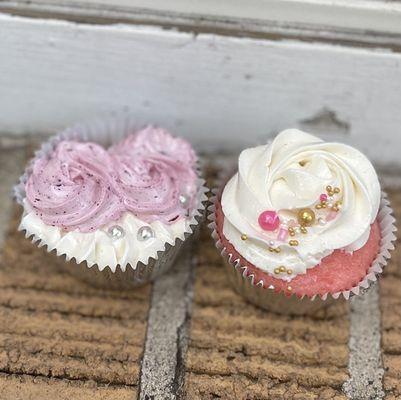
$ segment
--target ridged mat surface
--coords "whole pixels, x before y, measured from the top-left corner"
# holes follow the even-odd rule
[[[331,308],[329,315],[322,314],[312,318],[290,317],[277,315],[263,311],[247,303],[231,290],[221,265],[221,259],[205,231],[200,249],[191,326],[191,336],[187,359],[186,389],[190,399],[318,399],[344,399],[341,389],[342,385],[347,378],[348,348],[348,306],[344,304]]]
[[[37,248],[16,231],[20,211],[15,208],[4,242],[0,273],[0,400],[37,399],[43,400],[78,399],[137,399],[140,370],[145,340],[151,293],[150,285],[130,293],[98,291],[66,274],[59,265],[42,250]],[[196,275],[188,351],[186,356],[184,399],[346,399],[341,387],[348,378],[349,307],[343,304],[331,309],[330,314],[323,313],[312,318],[288,317],[268,313],[248,304],[232,291],[226,280],[221,259],[210,238],[205,228],[200,237],[196,253]],[[385,370],[384,383],[388,399],[401,399],[401,281],[400,248],[395,253],[380,285],[382,318],[382,353]],[[401,192],[390,195],[394,207],[401,218]]]
[[[55,399],[114,399],[122,400],[136,398],[139,372],[145,334],[150,290],[148,286],[131,293],[102,291],[92,288],[63,272],[61,266],[42,249],[37,248],[16,229],[20,212],[16,212],[4,245],[0,278],[0,399],[36,399],[40,400]]]
[[[401,399],[401,245],[401,192],[398,191],[391,194],[391,199],[392,203],[398,223],[397,242],[395,251],[393,252],[391,261],[385,271],[384,278],[380,280],[380,301],[382,316],[382,355],[385,372],[383,382],[386,393],[386,399],[390,400]]]

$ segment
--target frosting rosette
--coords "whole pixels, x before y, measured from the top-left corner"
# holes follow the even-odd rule
[[[244,150],[239,157],[238,171],[226,185],[222,194],[221,203],[224,216],[223,233],[241,255],[258,268],[280,279],[289,280],[315,266],[326,256],[338,249],[349,252],[357,250],[364,246],[369,237],[371,225],[376,219],[380,203],[381,192],[376,172],[368,159],[359,151],[345,144],[325,142],[318,138],[298,130],[290,129],[282,132],[269,144]],[[285,274],[279,273],[285,270]]]
[[[107,151],[95,143],[83,143],[71,141],[61,141],[49,156],[36,159],[26,185],[26,197],[31,206],[44,223],[62,228],[68,231],[92,232],[108,223],[116,220],[125,212],[131,212],[139,219],[147,223],[158,221],[169,224],[187,215],[189,210],[194,204],[197,187],[197,176],[195,170],[196,156],[191,146],[185,140],[174,137],[163,129],[149,127],[130,135]]]
[[[39,158],[33,161],[32,169],[26,184],[26,197],[32,208],[42,221],[48,225],[61,227],[66,230],[77,230],[81,232],[92,232],[109,221],[119,218],[124,209],[121,201],[111,188],[114,178],[113,161],[109,154],[100,146],[94,143],[82,143],[71,141],[64,141],[59,143],[53,152],[46,158]]]
[[[145,156],[146,155],[156,155],[163,156],[167,159],[174,160],[176,163],[191,167],[195,165],[197,158],[193,149],[189,142],[181,138],[172,136],[168,131],[162,128],[149,125],[134,134],[129,135],[122,141],[111,148],[110,152],[119,156],[126,156],[131,157],[135,155]]]
[[[111,148],[110,152],[116,164],[117,179],[114,184],[117,193],[127,210],[147,222],[158,220],[168,224],[186,215],[188,208],[192,208],[196,190],[196,175],[194,167],[196,160],[195,154],[189,143],[182,139],[173,137],[162,129],[158,128],[147,127],[134,135],[129,136],[119,144]]]

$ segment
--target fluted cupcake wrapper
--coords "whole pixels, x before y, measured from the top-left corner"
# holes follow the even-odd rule
[[[240,260],[227,250],[220,238],[216,230],[215,211],[215,205],[218,200],[218,191],[213,189],[212,194],[211,203],[208,209],[209,213],[208,218],[210,222],[209,227],[212,231],[212,237],[217,247],[226,261],[225,265],[231,282],[238,293],[239,293],[251,302],[263,308],[271,310],[275,312],[289,314],[307,314],[316,312],[319,308],[326,307],[336,301],[343,299],[348,300],[353,296],[363,294],[372,284],[376,282],[391,256],[390,252],[394,249],[396,227],[392,209],[386,193],[382,192],[380,207],[377,217],[381,232],[380,248],[365,277],[355,286],[350,289],[334,293],[327,293],[310,297],[305,296],[300,298],[295,295],[276,291],[274,286],[270,285],[267,289],[263,287],[263,281],[256,281],[254,276],[247,266],[242,264]]]
[[[186,229],[181,232],[175,239],[173,243],[165,242],[162,250],[157,251],[155,255],[148,258],[147,262],[138,261],[135,265],[127,264],[122,266],[118,264],[102,266],[95,264],[89,264],[86,260],[78,261],[74,256],[68,257],[66,253],[50,246],[46,241],[35,234],[27,231],[20,226],[20,230],[25,230],[26,238],[31,238],[33,243],[45,248],[49,253],[53,253],[59,257],[65,257],[67,271],[95,286],[118,289],[127,289],[145,284],[165,272],[172,266],[184,243],[197,229],[204,216],[208,190],[201,175],[199,166],[197,170],[198,177],[197,182],[196,204],[187,218],[190,219]],[[39,158],[46,157],[51,154],[60,142],[66,140],[91,141],[99,144],[106,148],[122,139],[127,135],[134,132],[143,127],[136,124],[133,118],[127,115],[121,115],[105,119],[98,119],[91,122],[79,124],[68,128],[52,137],[41,145],[40,149],[36,151],[34,157],[29,163],[18,183],[14,188],[14,195],[17,202],[23,206],[24,201],[26,197],[25,186],[31,172],[34,161]]]

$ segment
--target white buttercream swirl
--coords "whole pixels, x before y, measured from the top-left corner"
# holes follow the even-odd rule
[[[157,258],[158,251],[164,251],[166,243],[174,245],[177,238],[183,240],[186,233],[192,232],[191,225],[196,224],[195,215],[199,214],[195,210],[189,218],[181,218],[169,225],[157,220],[148,224],[127,211],[119,220],[110,222],[93,232],[67,231],[59,227],[45,224],[36,214],[25,198],[24,203],[24,212],[19,229],[26,231],[27,236],[33,236],[35,240],[40,240],[41,245],[46,245],[49,251],[56,250],[57,255],[66,255],[67,259],[75,258],[78,264],[85,261],[89,267],[96,264],[100,271],[109,266],[114,273],[118,264],[124,272],[128,263],[135,269],[138,262],[147,264],[150,257]],[[137,238],[138,229],[144,226],[151,227],[155,237],[142,241]],[[125,234],[120,238],[112,238],[108,232],[111,226],[120,226]],[[200,200],[205,201],[203,193]]]
[[[321,259],[336,250],[354,251],[362,247],[368,239],[371,225],[377,217],[380,200],[380,187],[376,172],[368,159],[359,151],[345,144],[325,142],[314,136],[295,129],[290,129],[282,132],[269,144],[244,150],[239,157],[238,171],[225,186],[222,196],[222,209],[225,216],[223,230],[225,236],[243,257],[260,269],[278,278],[289,280],[320,263]],[[343,203],[335,218],[322,225],[316,223],[308,228],[308,234],[298,234],[281,243],[277,241],[277,232],[264,231],[258,224],[258,217],[263,211],[272,210],[278,212],[281,222],[296,219],[297,211],[302,208],[312,208],[316,214],[316,220],[327,217],[328,209],[317,210],[313,207],[319,202],[319,195],[324,193],[327,185],[340,188],[338,198]],[[274,274],[274,270],[280,266],[284,266],[293,272],[291,276]],[[268,250],[273,239],[282,248],[280,253],[273,253]],[[291,238],[300,241],[298,246],[290,246],[288,242]],[[241,234],[247,234],[247,240],[241,240]]]

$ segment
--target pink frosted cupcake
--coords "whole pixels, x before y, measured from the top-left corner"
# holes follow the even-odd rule
[[[367,287],[381,271],[394,239],[394,221],[387,201],[383,199],[377,175],[369,160],[355,148],[339,143],[328,143],[301,131],[292,129],[281,132],[271,144],[243,150],[239,158],[238,171],[224,186],[215,197],[212,219],[215,238],[218,246],[228,258],[228,269],[237,288],[245,297],[263,307],[279,311],[299,313],[320,307],[329,295],[336,299],[343,295],[346,299],[352,294],[359,294],[360,287]]]
[[[164,129],[149,127],[135,132],[127,127],[114,135],[119,142],[106,149],[93,141],[104,142],[105,135],[101,130],[96,134],[91,134],[90,141],[83,140],[82,128],[71,129],[57,136],[42,148],[30,165],[16,190],[17,198],[24,208],[20,229],[40,245],[77,264],[67,267],[93,283],[109,286],[128,287],[135,286],[153,279],[156,275],[170,267],[182,244],[198,223],[202,214],[205,191],[196,167],[197,158],[190,144],[183,139],[174,137]],[[91,129],[84,129],[85,133],[92,133]]]

